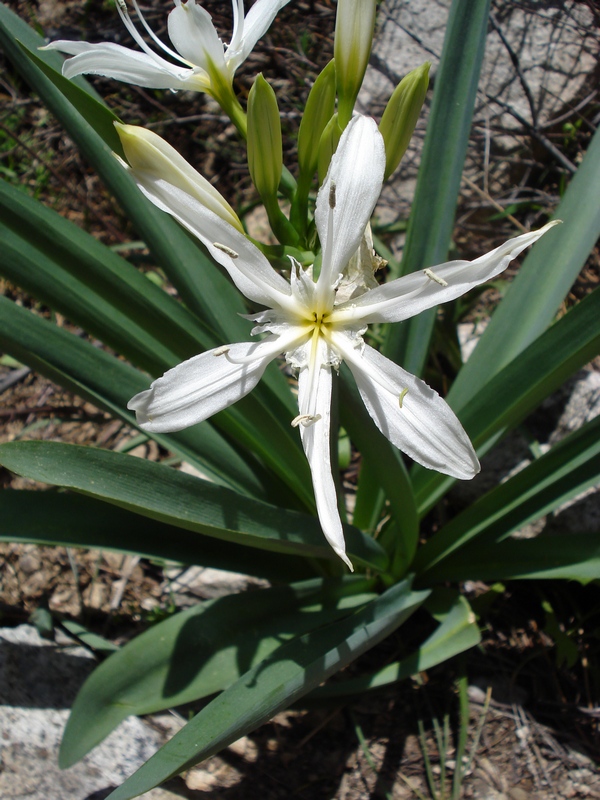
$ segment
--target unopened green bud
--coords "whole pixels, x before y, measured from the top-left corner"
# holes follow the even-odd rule
[[[318,154],[318,171],[319,183],[322,184],[326,177],[331,159],[336,150],[343,131],[340,126],[338,120],[338,114],[335,114],[325,128],[320,138]]]
[[[335,66],[334,61],[330,61],[317,78],[308,96],[298,135],[298,161],[300,173],[310,181],[317,167],[320,138],[326,126],[334,114],[336,90],[335,79]]]
[[[345,128],[351,118],[355,102],[362,83],[370,55],[376,16],[376,0],[338,0],[334,44],[334,53],[338,99],[338,111],[341,128]]]
[[[247,107],[248,125],[248,165],[252,180],[265,204],[269,204],[276,199],[282,172],[282,140],[280,118],[276,96],[272,88],[260,73],[250,90]]]
[[[379,127],[385,143],[386,157],[386,166],[384,179],[388,178],[397,168],[408,146],[421,111],[428,87],[430,63],[426,62],[406,75],[393,92],[383,114]]]
[[[243,233],[243,227],[236,213],[214,186],[199,173],[170,145],[157,134],[142,127],[115,123],[115,127],[120,138],[131,171],[136,177],[152,181],[163,180],[180,189]]]

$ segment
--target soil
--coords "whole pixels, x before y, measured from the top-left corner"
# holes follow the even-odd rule
[[[470,720],[467,753],[471,755],[460,796],[477,800],[556,800],[566,798],[600,797],[599,664],[597,656],[598,622],[579,631],[582,609],[600,607],[597,587],[558,589],[552,584],[541,588],[563,612],[557,625],[576,647],[576,661],[562,658],[559,636],[550,637],[538,602],[532,602],[523,587],[510,586],[502,598],[483,612],[484,643],[464,661],[450,663],[397,686],[390,693],[366,697],[346,706],[284,712],[265,726],[168,785],[183,797],[247,800],[287,797],[348,800],[434,796],[427,784],[427,760],[438,797],[449,797],[454,768],[457,702],[454,686],[457,673],[464,668],[469,676]],[[161,565],[112,553],[0,543],[0,617],[3,626],[25,622],[38,608],[48,608],[57,619],[75,619],[119,645],[174,610],[170,581]],[[108,244],[124,244],[136,236],[60,129],[9,70],[1,82],[7,103],[0,127],[14,144],[2,149],[2,160],[24,187]],[[156,93],[99,80],[95,84],[121,117],[132,123],[146,120],[214,181],[234,205],[252,208],[257,202],[232,127],[224,125],[218,109],[205,97]],[[133,448],[135,431],[42,377],[24,369],[16,382],[13,365],[0,363],[0,442],[32,438],[102,446],[157,460],[169,455],[150,442]],[[293,109],[301,107],[312,80],[331,57],[335,4],[330,0],[293,3],[282,12],[282,24],[265,38],[265,46],[237,73],[242,92],[248,92],[252,76],[261,69]],[[51,38],[93,38],[91,31],[102,30],[102,38],[125,43],[125,34],[112,7],[56,0],[10,2],[26,19],[37,20]],[[468,195],[458,239],[465,251],[485,252],[490,231],[469,214]],[[574,302],[598,284],[598,254],[594,254],[569,300]],[[164,3],[151,0],[146,18],[161,37],[164,33]],[[46,316],[47,310],[0,279],[0,291]],[[228,3],[206,2],[220,30],[229,30]],[[0,469],[1,487],[45,489]],[[368,656],[379,664],[392,657],[398,644],[393,637]],[[495,295],[487,293],[470,312],[472,320],[488,312]],[[469,597],[489,597],[490,586],[464,586]],[[300,115],[292,110],[285,119],[291,133],[297,129]],[[446,759],[446,793],[440,788]],[[448,720],[448,739],[442,739],[445,716]],[[38,151],[49,153],[48,159],[31,158]],[[181,605],[196,600],[179,596]],[[18,126],[7,118],[19,114]],[[70,325],[56,314],[57,324]]]

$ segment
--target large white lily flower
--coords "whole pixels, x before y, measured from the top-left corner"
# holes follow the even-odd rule
[[[219,85],[223,80],[230,86],[235,72],[270,26],[278,11],[290,0],[257,0],[245,17],[243,0],[233,0],[233,30],[230,45],[225,48],[212,22],[210,14],[193,0],[174,0],[176,6],[168,15],[168,32],[175,49],[164,44],[151,29],[144,17],[136,0],[131,1],[144,30],[158,48],[168,55],[173,61],[165,59],[154,51],[136,28],[128,13],[125,0],[117,0],[117,9],[128,31],[143,52],[111,43],[96,44],[63,40],[50,43],[46,49],[56,49],[74,57],[65,62],[62,72],[68,79],[81,74],[94,74],[145,87],[176,90],[185,89],[210,93],[219,96],[223,89]]]
[[[446,402],[426,384],[377,352],[362,339],[369,322],[397,322],[459,295],[502,272],[513,258],[543,235],[553,223],[540,230],[519,236],[472,262],[454,261],[411,274],[372,289],[357,285],[362,294],[348,293],[346,285],[339,303],[336,293],[348,264],[358,250],[381,189],[385,165],[384,142],[373,119],[355,116],[344,133],[317,198],[315,221],[322,249],[322,261],[318,279],[313,281],[312,272],[292,263],[290,283],[273,269],[266,258],[244,235],[168,180],[148,180],[132,171],[144,193],[197,236],[250,300],[268,308],[250,318],[258,323],[251,333],[266,335],[261,341],[228,345],[203,353],[171,369],[127,404],[136,413],[140,426],[151,432],[172,432],[199,423],[252,391],[269,362],[283,353],[288,363],[298,372],[298,415],[291,424],[299,427],[304,449],[310,465],[319,519],[328,542],[349,567],[331,470],[330,431],[332,373],[344,360],[352,371],[364,402],[378,428],[395,445],[420,464],[461,479],[470,479],[480,470],[477,456],[462,426]]]

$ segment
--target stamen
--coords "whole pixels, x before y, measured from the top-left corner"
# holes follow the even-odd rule
[[[223,346],[216,348],[213,352],[213,356],[218,357],[227,354],[231,348],[227,345],[223,345]]]
[[[425,276],[437,283],[441,286],[444,287],[448,286],[448,282],[436,274],[430,269],[427,268],[423,270]]]
[[[321,415],[300,414],[292,420],[291,425],[293,427],[297,427],[301,423],[304,427],[308,427],[321,419]]]
[[[399,407],[402,408],[404,399],[408,393],[409,389],[408,388],[404,388],[399,396]]]
[[[236,259],[240,256],[237,252],[225,245],[214,241],[213,246],[218,249],[230,256],[231,258]]]
[[[329,205],[332,210],[336,208],[336,185],[334,181],[332,181],[330,186],[329,197]]]

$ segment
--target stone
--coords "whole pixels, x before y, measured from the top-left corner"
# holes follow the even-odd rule
[[[2,744],[0,755],[0,797],[4,800],[85,800],[104,797],[144,763],[163,743],[163,737],[137,717],[130,717],[79,763],[62,772],[58,767],[58,751],[69,711],[78,689],[96,663],[88,651],[71,643],[66,637],[58,637],[58,643],[45,641],[30,625],[21,625],[15,628],[0,628],[0,733]],[[181,796],[161,788],[143,795],[148,800],[175,800]]]

